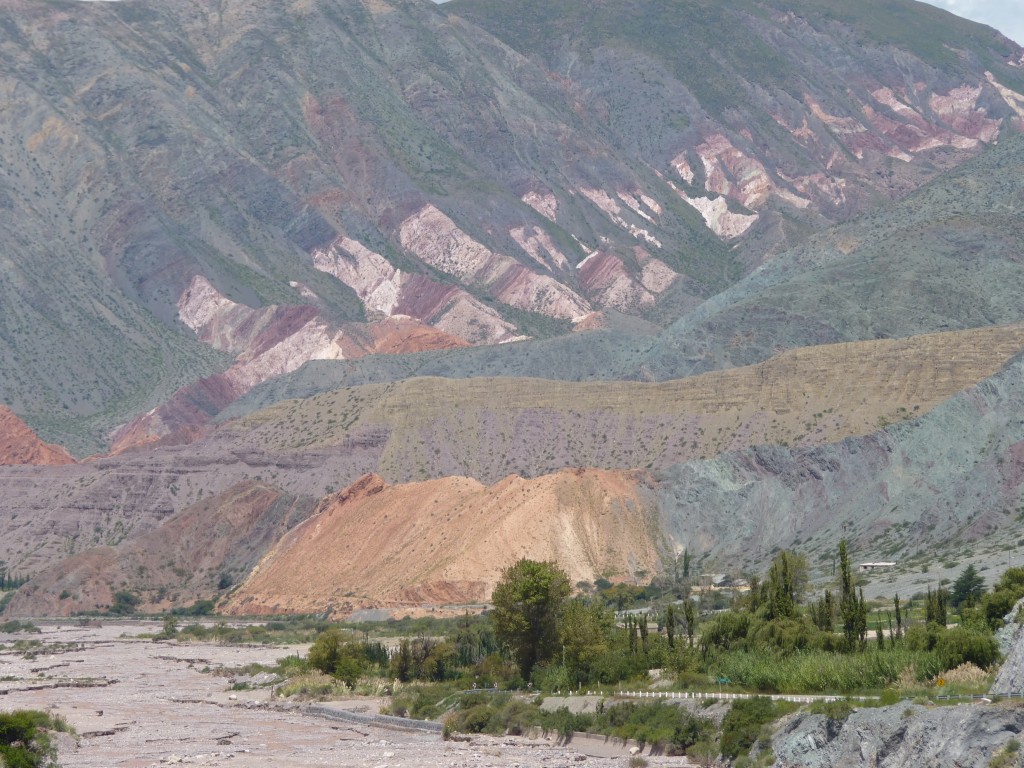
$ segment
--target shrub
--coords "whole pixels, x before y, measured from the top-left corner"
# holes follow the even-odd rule
[[[861,690],[883,688],[897,682],[905,671],[913,670],[914,676],[922,679],[937,674],[940,666],[934,653],[912,650],[905,644],[883,651],[873,650],[851,654],[836,653],[818,650],[802,651],[786,656],[766,651],[730,652],[715,659],[715,670],[739,685],[762,692],[800,693],[814,691],[840,693],[850,693]]]
[[[826,716],[829,720],[839,723],[845,722],[852,712],[854,708],[851,702],[847,700],[838,700],[826,702],[814,702],[808,709],[809,712]]]
[[[315,671],[310,673],[298,676],[290,680],[278,689],[279,693],[289,697],[296,696],[306,699],[325,699],[342,693],[342,687],[336,679],[319,671]]]
[[[908,648],[913,651],[931,651],[935,649],[940,635],[947,630],[933,621],[926,624],[913,626],[908,629],[905,636],[905,643]]]
[[[796,705],[786,702],[775,702],[767,698],[758,697],[751,699],[735,701],[722,722],[721,753],[732,760],[749,750],[761,735],[762,727],[771,723],[783,715],[794,710]]]
[[[417,684],[405,686],[395,692],[385,713],[415,719],[434,719],[440,717],[445,711],[438,705],[457,690],[455,683],[440,683],[438,684]]]
[[[497,711],[494,707],[486,703],[479,703],[451,714],[452,724],[455,730],[464,733],[483,733],[488,731],[488,726]]]
[[[108,612],[113,615],[130,615],[134,613],[137,607],[141,602],[141,598],[137,595],[128,591],[119,591],[114,594],[114,601]]]
[[[56,766],[56,751],[50,742],[48,731],[71,731],[62,719],[52,717],[46,713],[33,710],[18,710],[10,713],[0,713],[0,755],[3,765],[13,768],[34,768],[46,766]]]
[[[22,632],[35,633],[40,633],[41,631],[39,627],[28,621],[20,621],[16,619],[7,621],[0,625],[0,632],[7,633],[18,633]]]
[[[998,644],[991,635],[966,628],[958,627],[947,631],[940,636],[936,645],[936,653],[943,670],[955,668],[965,663],[971,663],[983,669],[989,669],[999,658]]]

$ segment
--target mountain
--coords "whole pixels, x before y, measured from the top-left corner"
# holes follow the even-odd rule
[[[1020,418],[1024,388],[1024,360],[1018,355],[1002,372],[949,399],[920,418],[889,426],[878,432],[825,445],[794,447],[766,445],[725,453],[712,459],[681,463],[657,477],[663,508],[676,541],[690,542],[691,551],[707,552],[718,563],[763,563],[774,549],[796,546],[814,562],[830,565],[838,539],[846,537],[858,560],[899,560],[901,573],[914,575],[911,587],[896,590],[908,595],[941,578],[955,578],[961,565],[975,561],[982,570],[1006,565],[1009,552],[1019,565],[1019,524],[1024,514],[1024,423]]]
[[[4,506],[11,511],[0,553],[12,569],[36,575],[13,599],[8,611],[33,615],[103,608],[117,589],[135,590],[152,609],[220,597],[220,575],[244,582],[225,607],[233,612],[416,610],[418,605],[481,601],[503,565],[519,556],[556,557],[581,581],[607,571],[626,577],[655,570],[663,557],[686,547],[708,568],[760,568],[780,547],[800,547],[819,566],[830,560],[837,538],[848,536],[854,552],[923,563],[969,550],[983,567],[1015,541],[1011,522],[1024,508],[1019,396],[1024,329],[1011,327],[827,346],[790,352],[757,366],[661,384],[428,379],[347,389],[276,406],[224,424],[190,444],[157,443],[88,464],[50,468],[0,467]],[[321,584],[304,574],[309,562],[332,575]]]
[[[601,330],[498,348],[471,348],[446,353],[314,363],[257,387],[224,415],[239,415],[283,399],[301,398],[341,386],[392,381],[414,376],[457,378],[515,376],[584,381],[605,379],[667,380],[764,361],[783,350],[848,341],[893,338],[1021,322],[1024,317],[1024,254],[1020,248],[1024,238],[1024,136],[1013,135],[892,205],[811,236],[804,244],[780,255],[662,330],[611,314]]]
[[[801,547],[822,570],[841,535],[859,552],[899,557],[905,582],[934,555],[991,565],[1013,542],[1011,523],[1024,507],[1017,384],[1023,350],[1024,50],[992,31],[914,2],[640,0],[452,0],[313,0],[303,3],[174,0],[160,4],[0,1],[0,232],[0,425],[18,465],[0,466],[0,561],[32,579],[8,603],[15,614],[102,609],[119,589],[137,592],[149,610],[215,597],[230,612],[413,610],[485,597],[501,567],[522,554],[560,559],[579,582],[603,573],[636,580],[685,546],[709,569],[760,569],[778,547]],[[86,461],[43,448],[41,440],[59,441]],[[22,463],[46,454],[69,462],[52,467]]]
[[[766,359],[781,349],[859,339],[903,337],[923,333],[1017,322],[1024,316],[1024,297],[1016,287],[1024,283],[1024,137],[1014,136],[893,205],[819,234],[769,263],[667,328],[650,350],[644,362],[654,377],[673,377]]]
[[[741,249],[751,261],[785,248],[823,220],[834,222],[901,196],[956,160],[957,152],[994,141],[1004,122],[1020,127],[1024,113],[1023,80],[1015,45],[993,31],[909,0],[871,0],[854,6],[834,0],[745,0],[724,4],[708,0],[680,3],[669,0],[545,1],[453,0],[444,10],[482,27],[536,63],[571,92],[579,111],[594,116],[600,129],[615,144],[663,174],[717,233],[731,240],[743,234]]]
[[[238,351],[212,346],[192,311],[197,290],[252,311],[232,315],[274,324],[278,365],[258,366],[261,381],[312,360],[348,357],[339,336],[373,334],[372,323],[402,314],[463,342],[478,344],[561,335],[608,309],[669,323],[742,277],[752,267],[828,225],[901,196],[1021,126],[1021,49],[987,29],[914,4],[877,4],[853,12],[838,4],[601,2],[516,3],[517,24],[507,24],[510,3],[457,2],[438,7],[424,0],[321,0],[299,5],[259,2],[74,3],[7,0],[0,5],[0,81],[7,95],[0,121],[0,226],[5,242],[0,271],[0,399],[43,435],[82,454],[107,448],[111,430],[177,397],[173,406],[129,441],[158,438],[190,424],[174,416],[183,398],[210,415],[238,394],[219,386],[196,384],[238,364]],[[895,33],[910,18],[914,33]]]

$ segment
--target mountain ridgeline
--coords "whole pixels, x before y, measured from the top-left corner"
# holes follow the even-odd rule
[[[823,228],[902,196],[1018,128],[1024,113],[1019,48],[990,30],[918,4],[770,3],[555,2],[453,2],[440,7],[423,0],[318,0],[304,4],[198,1],[93,3],[7,1],[0,6],[0,58],[6,103],[0,119],[0,223],[5,243],[0,281],[0,402],[78,454],[104,449],[111,429],[236,364],[250,368],[185,396],[213,413],[254,385],[314,359],[348,359],[376,348],[347,349],[342,339],[373,334],[375,321],[401,315],[471,345],[558,335],[586,326],[595,312],[614,311],[668,324],[743,277],[750,269]],[[179,408],[131,432],[151,440],[183,426]],[[235,345],[224,340],[252,318],[237,306],[259,311],[264,335]]]

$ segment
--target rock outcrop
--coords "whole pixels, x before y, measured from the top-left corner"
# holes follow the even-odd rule
[[[845,721],[839,722],[822,715],[800,714],[793,717],[772,739],[772,748],[776,756],[774,768],[903,768],[907,766],[985,766],[1024,730],[1024,708],[1017,704],[985,704],[933,707],[902,703],[893,706],[855,710]]]
[[[235,357],[236,362],[224,372],[201,380],[175,393],[168,402],[137,417],[115,432],[110,452],[117,453],[173,435],[178,439],[192,441],[204,434],[203,428],[222,410],[254,387],[270,379],[293,371],[313,360],[355,359],[369,354],[395,354],[452,349],[469,345],[467,341],[404,316],[391,317],[366,324],[352,323],[335,326],[325,320],[314,306],[305,305],[253,308],[232,301],[223,295],[204,277],[196,276],[178,301],[180,320],[195,332],[200,341]]]
[[[75,459],[61,446],[45,443],[15,414],[8,407],[0,406],[0,465],[42,465],[46,466],[70,464],[75,463]]]
[[[1007,623],[996,633],[1004,659],[999,668],[990,690],[990,694],[1001,695],[1012,693],[1024,693],[1024,624],[1020,623],[1021,611],[1024,606],[1024,600],[1020,600],[1003,620]]]

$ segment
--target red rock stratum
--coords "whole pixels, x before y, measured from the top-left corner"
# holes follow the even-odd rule
[[[50,466],[76,463],[74,459],[62,446],[45,443],[18,417],[8,407],[0,406],[0,465],[45,465]]]
[[[639,572],[653,573],[660,567],[663,544],[656,505],[648,498],[644,473],[592,470],[568,470],[534,479],[510,476],[489,487],[471,478],[452,477],[411,484],[389,485],[376,475],[368,474],[346,489],[323,500],[316,514],[287,534],[262,561],[232,597],[225,611],[235,614],[334,612],[342,615],[363,607],[385,607],[404,614],[428,605],[488,601],[503,568],[522,557],[555,561],[567,571],[573,583],[602,576],[628,578]]]

